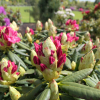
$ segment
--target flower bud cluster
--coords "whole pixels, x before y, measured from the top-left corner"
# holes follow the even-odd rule
[[[66,54],[63,54],[61,47],[61,45],[57,46],[56,46],[50,38],[49,36],[44,42],[43,44],[41,43],[40,45],[36,43],[34,43],[35,47],[35,51],[33,50],[32,49],[31,56],[31,61],[34,66],[36,66],[37,69],[41,72],[42,72],[43,76],[45,80],[50,81],[59,77],[61,71],[66,60]]]

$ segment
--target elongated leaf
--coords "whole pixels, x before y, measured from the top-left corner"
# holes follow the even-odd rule
[[[73,73],[71,71],[67,71],[65,70],[60,72],[62,73],[60,74],[65,75],[69,75]]]
[[[4,92],[9,89],[9,86],[5,85],[1,85],[0,83],[0,92]]]
[[[35,96],[40,90],[40,89],[42,86],[42,84],[39,84],[38,86],[27,93],[23,95],[23,96],[18,99],[19,100],[34,100]]]
[[[89,77],[85,79],[84,80],[88,86],[93,87],[95,87],[97,83],[94,81]]]
[[[89,31],[77,31],[76,34],[83,35],[84,35]]]
[[[28,50],[22,49],[16,49],[21,52],[26,52]]]
[[[57,29],[57,33],[60,33],[65,31],[61,29]]]
[[[51,93],[50,89],[45,89],[42,93],[39,99],[40,100],[49,100],[51,95]]]
[[[37,85],[43,82],[39,79],[33,78],[31,79],[25,79],[16,81],[17,84],[31,84],[34,83],[32,84]]]
[[[30,65],[32,65],[31,61],[30,61],[26,59],[24,59],[24,62]]]
[[[66,93],[62,93],[60,96],[60,100],[76,100],[71,96],[70,96]]]
[[[28,74],[32,74],[36,71],[34,69],[30,69],[26,71],[25,74],[25,75]]]
[[[14,62],[16,65],[16,59],[14,57],[14,53],[12,53],[9,49],[8,54],[8,56],[10,60]]]
[[[15,53],[13,57],[16,59],[17,63],[21,62],[20,63],[26,70],[28,70],[28,68],[22,60],[21,60]]]
[[[36,87],[24,86],[19,86],[21,87],[17,87],[18,91],[23,94],[24,94],[30,91]]]
[[[35,100],[39,100],[40,96],[41,96],[42,92],[35,98]]]
[[[99,80],[95,72],[93,72],[92,77],[96,79],[98,82]]]
[[[72,56],[72,61],[77,62],[78,56],[78,52],[75,48],[73,55]]]
[[[28,56],[29,58],[29,55],[25,53],[23,53],[23,52],[16,49],[14,49],[15,52],[24,56]]]
[[[79,51],[83,48],[84,44],[80,45],[77,45],[79,46],[75,49],[78,51]]]
[[[22,48],[30,51],[30,48],[20,43],[15,43]]]
[[[76,72],[63,78],[61,81],[61,83],[66,82],[79,82],[77,81],[81,80],[87,76],[91,73],[93,69],[89,68],[85,69],[84,69]]]
[[[0,92],[0,100],[2,100],[4,95],[4,93]]]
[[[69,69],[73,68],[71,66],[71,62],[66,56],[66,61],[64,65],[65,66]]]
[[[29,45],[21,41],[18,43],[20,43],[25,46],[28,47],[29,47]],[[27,39],[26,38],[26,40],[27,40]]]
[[[69,93],[67,94],[71,95],[75,97],[82,98],[88,100],[100,100],[100,90],[87,86],[80,84],[72,82],[66,82],[66,84],[64,84],[60,85],[60,87],[63,91]]]

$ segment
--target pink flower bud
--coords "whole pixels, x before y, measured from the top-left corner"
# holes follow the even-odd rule
[[[56,52],[52,50],[51,50],[51,56],[54,56],[52,55]]]
[[[55,61],[54,57],[50,56],[49,59],[50,66],[52,63],[53,65],[54,60]]]
[[[0,45],[3,46],[4,46],[4,43],[0,42]]]
[[[0,66],[0,78],[1,76],[0,80],[0,84],[7,85],[14,83],[16,81],[20,75],[19,71],[18,73],[17,70],[17,65],[14,64],[16,63],[9,61],[11,60],[8,60],[4,58],[3,58],[0,64],[1,68]]]
[[[54,39],[54,43],[56,47],[56,50],[60,45],[61,47],[61,45],[60,41],[56,39],[55,41]]]
[[[40,59],[36,56],[34,56],[33,59],[34,63],[38,65],[40,65]]]
[[[66,54],[63,54],[59,59],[57,63],[57,68],[58,68],[63,64],[66,62]]]
[[[48,67],[46,65],[41,63],[40,66],[42,72]]]
[[[62,55],[63,53],[60,45],[57,50],[57,54],[58,60]]]
[[[7,68],[5,67],[2,69],[6,72],[8,72]]]
[[[17,65],[14,65],[12,69],[11,74],[12,74],[17,71]]]

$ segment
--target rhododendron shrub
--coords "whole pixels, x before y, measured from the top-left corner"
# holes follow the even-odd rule
[[[2,26],[0,26],[0,49],[3,50],[4,50],[11,47],[13,43],[14,45],[15,43],[20,41],[20,39],[17,35],[17,31],[14,31],[11,27],[7,26],[8,27]]]
[[[65,24],[66,24],[66,30],[70,31],[74,30],[72,31],[78,31],[79,30],[79,26],[76,22],[76,20],[72,20],[71,19],[67,20]]]

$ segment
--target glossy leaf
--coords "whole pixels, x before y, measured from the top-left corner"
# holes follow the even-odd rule
[[[95,87],[98,82],[93,78],[91,77],[89,77],[85,79],[84,80],[88,86],[93,87]]]
[[[24,59],[24,62],[30,65],[32,65],[31,61],[30,61],[26,59]]]
[[[31,84],[34,83],[32,84],[37,85],[41,83],[42,81],[38,79],[34,78],[30,79],[25,79],[16,81],[17,84]]]
[[[36,94],[41,90],[42,84],[39,84],[37,87],[28,92],[18,99],[19,100],[34,100]]]
[[[78,52],[75,48],[73,55],[72,56],[72,61],[77,62],[78,56]]]
[[[26,46],[20,43],[16,43],[18,46],[22,48],[30,51],[29,47]]]
[[[15,52],[19,54],[24,56],[28,56],[29,58],[29,55],[17,49],[14,49]]]
[[[17,87],[18,91],[23,94],[24,94],[30,91],[36,87],[24,86],[19,86],[21,87]]]
[[[84,69],[76,72],[63,78],[61,81],[61,83],[66,82],[77,82],[81,80],[87,76],[91,73],[93,69],[89,68],[85,69]]]
[[[69,69],[73,68],[71,66],[71,62],[66,56],[66,61],[64,65],[65,66]]]
[[[1,85],[0,83],[0,92],[4,92],[9,89],[9,86],[5,85]]]
[[[61,93],[60,98],[60,100],[76,100],[71,96],[70,96],[66,93]]]
[[[21,62],[20,63],[20,65],[27,70],[28,70],[28,68],[25,64],[21,59],[22,58],[19,58],[15,53],[13,57],[16,59],[17,63]]]
[[[16,59],[14,57],[14,53],[12,53],[9,49],[8,54],[8,56],[10,60],[16,64]]]
[[[50,89],[45,89],[42,93],[39,99],[37,100],[49,100],[50,99],[51,93]]]
[[[32,74],[36,71],[33,69],[29,69],[25,72],[25,76],[27,74]]]
[[[72,82],[66,82],[65,84],[61,84],[60,86],[61,90],[62,90],[70,95],[74,96],[75,97],[82,98],[88,100],[100,100],[100,90],[87,86],[80,84]]]

